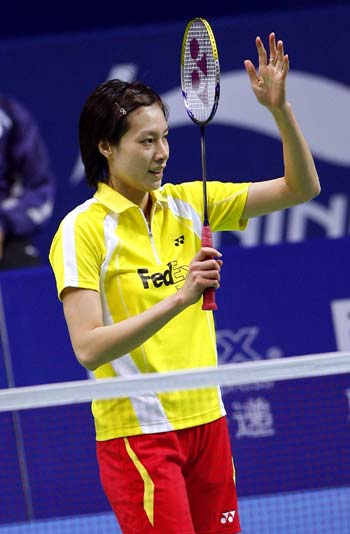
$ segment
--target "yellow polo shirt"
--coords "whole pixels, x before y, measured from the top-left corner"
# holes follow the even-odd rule
[[[153,204],[149,226],[141,209],[107,185],[101,183],[95,195],[66,215],[53,239],[49,257],[56,279],[59,298],[65,287],[76,287],[94,290],[100,293],[105,325],[119,322],[140,313],[180,289],[184,282],[190,262],[201,246],[201,236],[203,205],[202,182],[191,182],[178,185],[166,184],[160,189],[151,193]],[[212,421],[225,414],[219,387],[206,388],[144,395],[108,400],[95,400],[92,404],[97,440],[105,440],[123,436],[159,432],[190,427]],[[212,312],[201,310],[201,300],[178,315],[149,339],[130,353],[98,368],[94,373],[97,379],[118,376],[124,377],[136,374],[215,366],[217,362],[215,330]],[[207,187],[210,222],[213,231],[243,230],[248,222],[241,219],[247,196],[249,184],[209,182]]]

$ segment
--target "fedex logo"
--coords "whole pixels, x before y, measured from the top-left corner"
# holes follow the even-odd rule
[[[155,288],[159,288],[164,285],[167,286],[171,285],[175,285],[177,290],[180,288],[187,275],[188,267],[187,265],[178,266],[176,260],[167,263],[168,268],[161,272],[150,273],[148,269],[144,268],[139,268],[137,271],[143,285],[144,289],[149,289],[151,283]]]

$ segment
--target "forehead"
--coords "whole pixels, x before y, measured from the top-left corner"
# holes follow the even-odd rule
[[[163,131],[167,129],[168,126],[162,109],[159,104],[156,103],[149,106],[140,106],[135,110],[131,112],[128,118],[129,126],[128,132],[135,134],[143,132],[141,131],[159,130]]]

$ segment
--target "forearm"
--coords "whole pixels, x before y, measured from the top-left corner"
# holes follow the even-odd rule
[[[319,194],[320,190],[320,186],[319,179],[312,155],[308,145],[294,115],[290,104],[286,103],[281,109],[271,111],[280,132],[283,147],[284,167],[284,177],[287,185],[296,197],[296,201],[307,201]]]
[[[99,326],[91,329],[83,336],[78,340],[74,341],[74,337],[71,333],[72,344],[76,355],[80,363],[89,370],[94,370],[100,366],[128,353],[141,345],[164,326],[173,318],[189,305],[185,303],[178,292],[160,302],[138,315],[134,316],[115,324],[104,326]]]
[[[217,250],[210,247],[202,247],[190,263],[187,275],[183,286],[176,292],[160,301],[140,314],[128,318],[122,321],[108,325],[103,325],[103,318],[101,298],[97,291],[82,288],[68,287],[64,289],[61,295],[65,317],[69,331],[70,337],[75,354],[80,363],[89,370],[93,370],[130,352],[141,345],[167,324],[173,318],[201,298],[204,290],[210,287],[218,289],[220,278],[220,270],[223,262],[219,258],[222,254]]]

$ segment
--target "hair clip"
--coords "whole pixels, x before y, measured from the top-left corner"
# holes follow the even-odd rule
[[[126,115],[127,113],[127,112],[123,106],[122,108],[116,100],[115,103],[118,107],[121,114]]]

